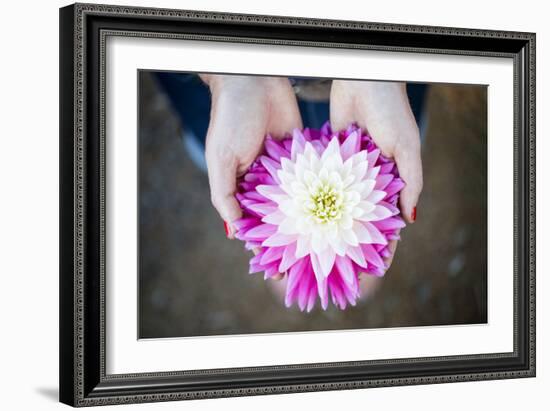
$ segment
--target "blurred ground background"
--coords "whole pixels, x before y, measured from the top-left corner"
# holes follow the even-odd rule
[[[424,188],[418,207],[417,223],[404,229],[393,264],[374,292],[356,306],[342,311],[330,306],[326,312],[317,307],[309,314],[303,313],[296,307],[286,308],[281,297],[260,274],[248,275],[249,253],[244,250],[241,242],[226,240],[222,221],[210,204],[207,176],[190,161],[181,139],[181,126],[150,72],[140,72],[139,138],[140,148],[140,194],[139,198],[140,228],[139,319],[140,338],[151,338],[345,329],[483,323],[487,321],[486,228],[487,159],[486,88],[482,86],[433,85],[428,88],[425,107],[427,119],[423,149]]]

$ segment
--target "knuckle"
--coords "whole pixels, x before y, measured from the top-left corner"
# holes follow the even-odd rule
[[[223,145],[218,145],[212,150],[211,154],[214,160],[218,161],[222,164],[227,165],[234,164],[235,156],[231,148]]]
[[[220,196],[216,193],[212,192],[210,196],[210,199],[213,206],[218,210],[219,210],[221,205],[221,201]]]
[[[213,165],[222,165],[227,166],[235,163],[235,155],[232,149],[223,144],[208,144],[207,142],[205,153],[206,160],[208,164]]]

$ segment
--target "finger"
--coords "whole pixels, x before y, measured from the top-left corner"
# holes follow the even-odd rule
[[[408,223],[414,223],[417,216],[417,205],[423,185],[422,166],[420,151],[420,144],[418,138],[412,141],[407,147],[397,146],[394,156],[401,179],[405,182],[405,186],[400,193],[400,207],[403,216]]]
[[[365,301],[374,296],[382,284],[382,279],[383,278],[368,274],[364,273],[363,274],[359,282],[360,290],[360,295],[359,299]]]
[[[384,262],[386,265],[386,271],[389,269],[393,261],[395,254],[398,242],[398,240],[391,240],[388,245],[388,249],[390,253],[389,257],[384,258]]]
[[[226,234],[228,238],[233,239],[236,232],[236,228],[233,223],[243,215],[240,206],[235,197],[236,187],[236,170],[237,166],[236,161],[232,159],[226,154],[221,154],[217,151],[211,152],[207,149],[206,153],[208,173],[212,203],[226,224]]]
[[[273,96],[273,103],[270,108],[271,110],[267,127],[268,132],[275,138],[279,139],[290,133],[296,128],[301,129],[303,128],[303,124],[296,97],[288,82],[284,84],[284,89],[278,91],[277,96]]]
[[[340,80],[334,80],[332,84],[330,98],[330,122],[332,130],[336,132],[345,129],[353,122],[358,120],[354,118],[353,99],[347,91],[348,87],[341,87],[339,82],[344,82]]]

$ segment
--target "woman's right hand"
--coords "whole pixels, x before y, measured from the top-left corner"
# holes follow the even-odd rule
[[[243,215],[235,197],[237,178],[245,173],[261,151],[265,137],[268,133],[274,138],[280,138],[295,128],[302,128],[302,123],[295,95],[287,78],[271,77],[208,75],[201,75],[201,79],[210,87],[212,98],[212,105],[206,141],[206,158],[212,203],[226,224],[227,236],[233,238],[236,231],[232,223]]]

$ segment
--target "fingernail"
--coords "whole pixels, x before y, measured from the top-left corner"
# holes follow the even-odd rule
[[[225,220],[224,222],[224,227],[225,233],[227,238],[230,238],[230,229],[228,224]]]
[[[411,215],[411,219],[413,222],[416,221],[417,211],[417,207],[415,206],[412,211]]]

